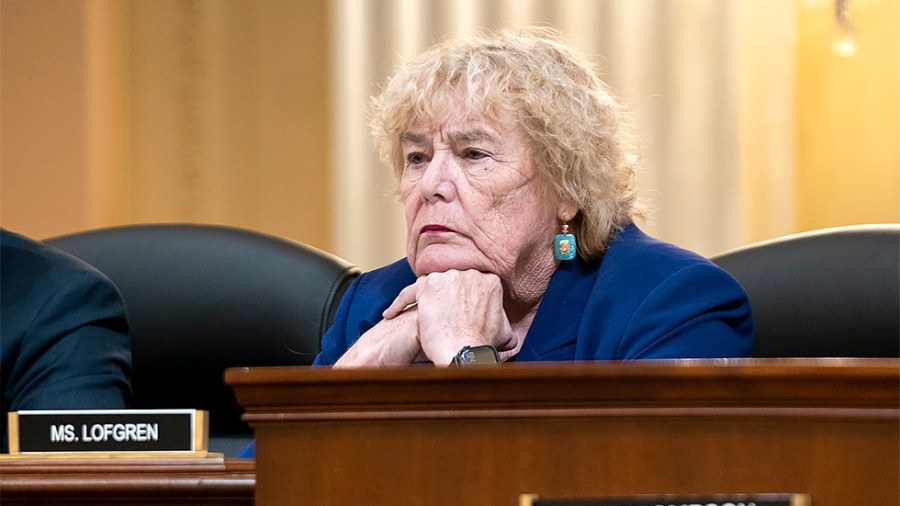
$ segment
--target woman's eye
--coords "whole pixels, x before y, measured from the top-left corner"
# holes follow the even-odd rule
[[[425,162],[426,158],[424,154],[420,153],[409,153],[406,158],[408,163],[414,165],[420,164]]]
[[[480,160],[487,157],[488,155],[480,151],[474,150],[468,150],[463,154],[467,159],[474,160]]]

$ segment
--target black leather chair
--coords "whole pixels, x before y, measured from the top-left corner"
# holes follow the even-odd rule
[[[900,223],[838,227],[787,236],[746,246],[712,257],[713,261],[733,275],[744,287],[750,299],[755,329],[754,357],[900,357]]]
[[[44,242],[75,255],[102,270],[119,288],[127,306],[133,350],[133,407],[151,409],[190,408],[210,410],[210,450],[232,456],[253,438],[251,430],[240,418],[241,411],[230,388],[223,381],[223,371],[232,366],[309,365],[320,348],[320,340],[331,323],[337,305],[350,282],[360,273],[356,267],[333,255],[296,242],[247,230],[220,226],[185,224],[132,225],[94,230],[49,239]]]

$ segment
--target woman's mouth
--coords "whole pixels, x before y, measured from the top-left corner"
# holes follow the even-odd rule
[[[433,233],[439,233],[450,232],[451,230],[447,227],[440,225],[430,224],[423,226],[420,230],[420,234]]]

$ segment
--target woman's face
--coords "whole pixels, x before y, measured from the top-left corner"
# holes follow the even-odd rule
[[[404,166],[401,178],[401,192],[407,220],[407,255],[414,272],[419,276],[433,272],[473,269],[494,273],[509,282],[516,276],[552,270],[555,266],[552,250],[552,237],[558,231],[557,206],[541,186],[524,133],[510,117],[494,123],[467,118],[462,107],[455,107],[439,125],[413,122],[401,138]]]

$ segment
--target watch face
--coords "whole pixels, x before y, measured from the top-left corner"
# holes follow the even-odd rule
[[[465,364],[494,364],[499,363],[499,357],[495,349],[489,345],[482,345],[484,346],[468,347],[463,348],[458,355],[458,363]]]

